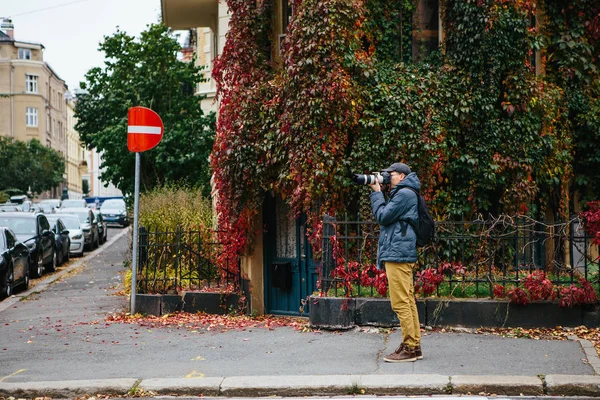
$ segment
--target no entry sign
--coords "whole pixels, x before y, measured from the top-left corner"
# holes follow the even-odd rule
[[[134,216],[133,239],[133,251],[131,283],[130,310],[131,314],[135,314],[136,292],[136,276],[138,259],[139,209],[139,189],[140,183],[141,157],[140,153],[151,149],[157,145],[161,140],[163,136],[164,127],[161,119],[158,114],[150,109],[143,107],[137,106],[128,109],[128,134],[127,143],[129,151],[135,152],[135,172],[134,195]]]
[[[149,150],[156,146],[161,140],[163,136],[164,128],[162,121],[158,114],[150,109],[145,107],[136,106],[129,109],[128,114],[128,138],[127,142],[129,151],[134,152],[141,152]]]

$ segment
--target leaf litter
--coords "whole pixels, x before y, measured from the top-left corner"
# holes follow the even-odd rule
[[[266,315],[257,316],[237,315],[219,315],[203,313],[196,313],[176,312],[159,316],[146,316],[139,314],[119,313],[109,315],[106,319],[106,323],[112,323],[135,324],[148,329],[159,328],[171,328],[223,332],[230,330],[245,330],[253,328],[259,328],[273,330],[280,327],[291,327],[298,331],[307,332],[315,331],[310,326],[308,319],[304,317],[289,317]]]

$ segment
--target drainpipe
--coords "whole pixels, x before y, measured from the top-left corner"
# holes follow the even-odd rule
[[[14,125],[14,70],[15,68],[11,61],[11,87],[10,91],[11,101],[11,134],[13,139],[15,138]]]

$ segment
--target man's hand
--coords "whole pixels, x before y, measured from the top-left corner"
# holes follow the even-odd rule
[[[369,185],[372,189],[372,190],[376,192],[380,192],[381,191],[381,187],[379,181],[376,180],[375,184]]]

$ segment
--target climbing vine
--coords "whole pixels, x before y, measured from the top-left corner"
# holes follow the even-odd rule
[[[415,31],[415,0],[296,0],[279,60],[264,44],[271,31],[271,1],[226,0],[231,16],[226,45],[212,72],[219,87],[220,110],[215,147],[211,158],[218,195],[219,228],[236,244],[226,256],[236,256],[249,250],[255,233],[263,227],[255,222],[266,191],[283,198],[290,206],[292,217],[304,213],[308,215],[310,239],[316,247],[321,243],[321,216],[344,211],[369,219],[368,188],[352,186],[347,174],[375,171],[395,161],[406,161],[418,174],[431,209],[439,219],[469,219],[478,214],[526,214],[539,218],[565,219],[572,211],[573,183],[589,198],[600,198],[600,157],[596,150],[600,143],[600,84],[598,79],[600,23],[600,9],[595,1],[572,2],[553,0],[543,5],[544,19],[533,0],[445,0],[442,17],[445,37],[443,46],[418,62],[410,62],[411,33]]]

